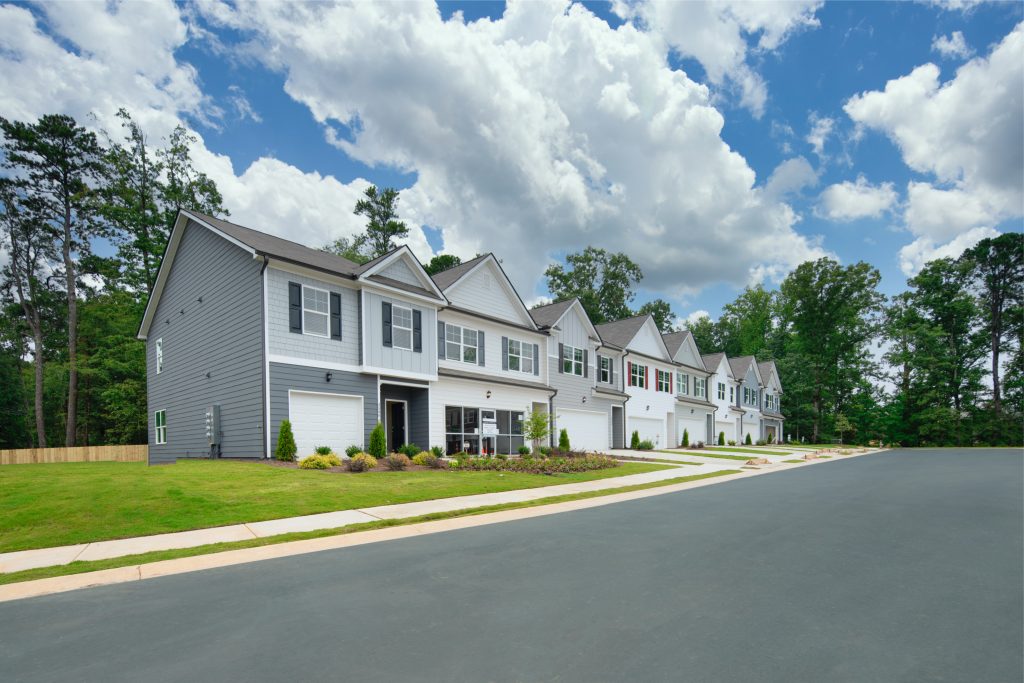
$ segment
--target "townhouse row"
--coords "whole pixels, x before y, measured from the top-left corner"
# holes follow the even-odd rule
[[[774,364],[716,354],[702,356],[688,331],[662,335],[650,315],[594,326],[577,299],[528,310],[492,253],[430,277],[406,246],[363,265],[197,212],[181,211],[175,224],[138,334],[147,347],[150,463],[171,462],[180,457],[266,458],[274,453],[281,421],[290,420],[301,457],[324,444],[340,451],[350,445],[364,445],[378,421],[385,427],[389,450],[406,443],[482,454],[513,453],[525,443],[522,426],[527,412],[549,412],[553,423],[552,442],[566,428],[574,448],[601,451],[628,446],[633,431],[661,448],[678,445],[685,431],[691,442],[716,440],[781,439],[783,420],[778,404],[783,391]]]

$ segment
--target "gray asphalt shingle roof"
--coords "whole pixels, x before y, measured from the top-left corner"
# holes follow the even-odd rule
[[[687,337],[691,335],[690,330],[682,330],[661,335],[670,354],[674,357],[685,341]]]
[[[536,324],[542,327],[549,327],[555,324],[573,304],[577,299],[573,298],[537,307],[530,310],[530,314]]]
[[[431,277],[437,287],[443,291],[450,287],[480,262],[491,254],[484,254],[471,260],[435,274]]]
[[[701,358],[707,370],[712,371],[716,371],[722,359],[726,355],[720,352],[719,353],[705,354],[701,356]]]
[[[755,362],[754,356],[745,356],[737,358],[732,358],[728,359],[733,372],[737,379],[741,379],[745,377],[751,364]]]
[[[645,314],[609,323],[600,324],[595,326],[598,333],[602,340],[620,348],[625,348],[628,344],[636,335],[649,316]]]

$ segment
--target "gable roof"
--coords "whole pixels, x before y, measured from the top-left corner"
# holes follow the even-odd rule
[[[685,341],[691,334],[689,330],[683,330],[661,335],[670,354],[674,357]]]
[[[557,323],[578,299],[573,298],[541,306],[536,307],[530,310],[531,316],[539,327],[551,327]]]
[[[761,374],[758,369],[758,364],[754,356],[744,356],[734,359],[730,357],[729,362],[736,379],[741,381],[746,375],[752,365],[757,376],[759,383],[763,384],[763,379]]]
[[[625,349],[629,343],[636,335],[649,317],[648,313],[613,322],[600,324],[595,327],[602,341],[619,348]]]
[[[770,360],[768,361],[758,363],[758,369],[763,379],[766,384],[771,375],[774,374],[781,393],[782,389],[781,380],[774,360]]]
[[[401,245],[381,256],[366,263],[359,267],[359,280],[376,282],[385,286],[436,299],[446,301],[444,296],[407,245]],[[412,285],[381,274],[390,264],[404,259],[407,264],[411,264],[410,269],[423,286]]]
[[[532,330],[537,330],[537,325],[519,294],[493,252],[489,252],[467,262],[436,274],[431,278],[441,292],[447,292],[460,285],[464,278],[486,264],[491,262],[500,275],[499,283],[510,295],[509,299],[514,299],[514,307],[517,308],[523,319],[523,326]],[[449,303],[449,307],[476,315],[476,312],[453,306]],[[491,318],[496,321],[505,322],[498,318]]]
[[[443,291],[447,289],[472,270],[483,260],[489,255],[485,254],[435,274],[431,276],[436,285]]]
[[[717,353],[705,354],[701,356],[702,361],[704,364],[706,369],[716,373],[719,366],[725,358],[725,354],[721,352]],[[731,365],[727,365],[727,369],[732,376],[732,370]]]

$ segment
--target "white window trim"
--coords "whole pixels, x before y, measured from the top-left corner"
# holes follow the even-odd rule
[[[568,374],[581,377],[584,376],[583,362],[584,356],[583,349],[568,345],[563,344],[563,355],[561,359],[563,374]],[[566,360],[570,362],[571,371],[565,372],[565,366]],[[579,370],[577,373],[577,366]]]
[[[167,439],[166,410],[158,410],[154,412],[155,442],[156,445],[166,445]],[[163,424],[159,424],[159,417],[163,416]]]
[[[717,395],[719,400],[725,400],[725,383],[719,381],[717,384],[718,393]]]
[[[163,355],[163,348],[162,337],[156,340],[155,344],[156,366],[156,374],[161,374],[164,362]]]
[[[707,380],[703,378],[694,377],[694,397],[707,399]]]
[[[689,396],[689,374],[681,372],[676,372],[676,381],[677,385],[676,390],[677,395],[685,396]]]
[[[671,371],[656,369],[656,391],[663,393],[671,393]]]
[[[646,381],[646,366],[636,363],[632,363],[630,366],[629,386],[642,389],[644,388]],[[634,375],[636,378],[638,383],[634,384]]]
[[[611,378],[612,358],[607,356],[600,356],[598,364],[598,380],[602,383],[611,384]]]
[[[392,333],[392,348],[403,350],[412,350],[413,346],[413,308],[402,306],[396,304],[392,304],[392,313],[391,317]],[[397,338],[395,334],[396,330],[408,330],[409,345],[405,346],[399,345],[396,340]],[[408,312],[408,318],[409,320],[408,327],[397,324],[395,312],[400,310]]]
[[[459,325],[450,323],[444,323],[445,327],[445,360],[466,363],[472,365],[478,365],[478,360],[477,356],[478,352],[479,331]],[[472,345],[465,344],[465,331],[474,332],[477,336],[477,343]],[[458,358],[453,358],[448,355],[448,344],[453,344],[458,346],[459,350],[459,354]],[[458,341],[449,340],[448,335],[449,329],[458,329]],[[474,350],[474,361],[465,360],[465,349],[470,348]]]
[[[508,371],[531,375],[535,374],[533,366],[534,360],[532,351],[534,345],[520,339],[508,338],[508,345],[506,351],[508,362]],[[513,356],[519,359],[518,368],[512,369],[512,360]],[[513,354],[512,347],[512,343],[519,344],[519,353]],[[528,360],[530,367],[528,370],[523,366]],[[525,350],[529,348],[529,353]]]
[[[330,291],[325,289],[302,284],[302,333],[311,336],[322,338],[330,338]],[[327,310],[325,313],[311,309],[307,309],[305,293],[307,289],[312,291],[325,293],[327,297]],[[326,328],[326,334],[321,334],[310,331],[306,318],[307,313],[325,316],[327,321]]]

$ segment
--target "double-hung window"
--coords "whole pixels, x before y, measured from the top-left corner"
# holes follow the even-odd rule
[[[611,383],[612,359],[609,357],[603,356],[599,356],[599,381],[603,383]]]
[[[411,350],[413,337],[413,316],[412,309],[392,304],[392,347],[398,349]]]
[[[478,332],[474,330],[455,325],[445,324],[445,357],[449,360],[460,361],[477,365],[477,352]]]
[[[583,376],[584,372],[583,366],[584,362],[584,353],[582,349],[577,348],[563,344],[562,359],[562,363],[563,373]]]
[[[677,381],[677,394],[685,396],[689,394],[689,375],[685,373],[677,372],[676,383]]]
[[[533,345],[525,343],[519,340],[509,339],[507,353],[509,371],[517,371],[530,374],[533,374]]]
[[[706,386],[707,380],[703,378],[698,378],[694,377],[694,393],[695,397],[702,398],[706,398]]]
[[[657,391],[660,392],[671,393],[671,382],[670,380],[671,372],[657,369]]]
[[[158,338],[155,343],[156,367],[156,374],[160,374],[163,369],[163,347],[162,338]]]
[[[635,364],[630,364],[630,376],[629,380],[630,386],[642,388],[645,386],[646,374],[646,366]]]
[[[325,290],[303,285],[302,290],[303,314],[302,331],[311,335],[323,337],[330,337],[330,314],[329,292]]]
[[[725,384],[720,382],[717,385],[717,395],[719,400],[725,400]]]
[[[732,404],[735,402],[735,387],[730,387],[729,390],[729,403]]]
[[[155,443],[158,445],[162,445],[167,443],[166,410],[159,410],[154,412],[155,436]]]

